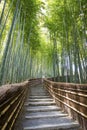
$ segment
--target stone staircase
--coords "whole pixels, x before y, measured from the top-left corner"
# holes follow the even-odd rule
[[[30,91],[30,95],[26,102],[25,103],[25,108],[24,119],[22,121],[23,130],[79,130],[79,125],[77,121],[73,121],[67,114],[62,111],[60,107],[56,106],[55,101],[52,99],[44,88],[43,86],[39,85],[37,86],[35,86],[31,87]]]

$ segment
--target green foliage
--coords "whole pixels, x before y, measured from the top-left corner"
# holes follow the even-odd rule
[[[87,4],[86,0],[54,0],[50,0],[46,1],[42,0],[7,0],[2,3],[2,0],[1,2],[2,6],[0,9],[0,50],[0,82],[3,84],[9,81],[10,82],[19,82],[28,78],[35,77],[42,77],[42,75],[58,77],[58,81],[60,81],[60,77],[62,77],[62,81],[68,81],[67,78],[69,74],[70,78],[69,82],[79,82],[81,83],[86,81],[87,77],[87,63],[87,27],[86,22],[87,24]],[[16,5],[18,1],[19,5]],[[64,78],[65,76],[66,74],[66,79]]]
[[[58,73],[54,76],[61,75],[62,77],[65,75],[67,76],[69,73],[70,77],[71,77],[70,82],[85,82],[87,77],[87,71],[85,74],[84,72],[85,68],[83,64],[84,61],[86,65],[87,60],[85,58],[87,52],[87,48],[84,50],[85,43],[87,42],[87,36],[86,32],[87,28],[86,24],[87,16],[87,12],[86,8],[87,4],[85,0],[84,1],[82,0],[79,1],[75,0],[54,0],[56,1],[49,0],[48,3],[47,10],[47,14],[45,18],[45,22],[44,26],[46,26],[50,32],[51,38],[53,41],[53,61],[56,63],[53,63],[54,74],[56,71],[56,66],[60,68],[60,74]],[[72,75],[72,71],[74,75],[73,77]],[[86,76],[81,76],[83,74]],[[68,62],[67,60],[68,57]],[[66,63],[69,62],[68,64]],[[83,52],[85,51],[85,53]],[[74,69],[73,67],[74,65]],[[79,68],[79,72],[78,70]],[[66,75],[65,73],[66,71]],[[59,60],[60,59],[62,60]],[[80,67],[77,67],[78,66]],[[58,68],[57,69],[58,71]]]

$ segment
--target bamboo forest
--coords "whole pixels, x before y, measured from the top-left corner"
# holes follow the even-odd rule
[[[67,82],[76,83],[87,83],[87,0],[0,0],[0,85],[10,83],[20,82],[32,78],[40,78],[44,77],[48,78],[53,77],[55,81]]]

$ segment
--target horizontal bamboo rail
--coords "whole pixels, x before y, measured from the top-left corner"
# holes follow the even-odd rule
[[[0,87],[0,130],[12,130],[15,122],[18,116],[20,111],[21,111],[23,105],[27,94],[29,83],[29,81],[24,81],[26,82],[15,84],[10,84]]]
[[[69,116],[71,116],[74,118],[72,119],[78,120],[83,130],[87,130],[87,84],[75,84],[69,83],[53,82],[45,79],[44,82],[45,85],[47,89],[52,96],[55,100],[58,105],[59,106],[69,114]]]

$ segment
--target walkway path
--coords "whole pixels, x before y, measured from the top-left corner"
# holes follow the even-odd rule
[[[51,130],[79,130],[79,126],[77,122],[73,121],[69,116],[62,111],[61,112],[61,108],[57,106],[56,105],[53,99],[52,99],[44,88],[43,85],[36,85],[38,86],[34,86],[30,88],[30,93],[29,97],[25,103],[25,110],[23,115],[21,127],[22,127],[21,130]],[[15,130],[20,130],[20,129],[21,128],[17,129]]]

